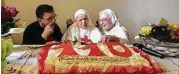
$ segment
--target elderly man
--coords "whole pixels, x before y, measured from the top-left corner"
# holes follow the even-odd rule
[[[86,10],[82,9],[80,9],[76,11],[74,15],[76,22],[73,23],[67,30],[62,39],[63,40],[71,40],[73,41],[74,39],[80,42],[89,42],[89,41],[93,43],[96,43],[100,41],[101,35],[100,31],[93,25],[89,16]]]
[[[120,24],[116,14],[110,9],[106,9],[100,12],[99,13],[99,22],[103,30],[104,35],[103,36],[102,35],[101,42],[103,42],[115,41],[123,43],[128,43],[127,30],[122,26]]]
[[[56,21],[55,17],[56,19],[56,15],[52,6],[51,5],[43,4],[41,5],[39,5],[36,10],[36,13],[37,21],[34,22],[27,26],[27,28],[25,30],[23,38],[23,44],[44,44],[49,41],[61,41],[62,34],[59,27],[58,26],[55,22]]]

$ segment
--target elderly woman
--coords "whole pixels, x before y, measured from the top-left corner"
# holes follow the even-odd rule
[[[81,42],[81,41],[84,42],[82,41],[86,42],[91,41],[92,43],[96,43],[100,41],[101,37],[101,34],[99,30],[93,25],[89,16],[86,10],[82,9],[80,9],[76,11],[74,15],[76,22],[73,23],[67,30],[62,39],[63,41],[65,40],[69,40],[74,41],[72,40],[77,40]]]
[[[106,9],[100,12],[99,13],[99,22],[103,30],[103,34],[104,33],[101,39],[101,42],[105,42],[114,41],[124,43],[128,43],[128,41],[127,30],[121,25],[120,24],[116,14],[110,9]]]

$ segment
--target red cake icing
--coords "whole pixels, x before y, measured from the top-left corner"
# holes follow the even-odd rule
[[[84,50],[90,49],[90,53],[86,56],[82,56],[77,53],[74,49],[72,42],[68,41],[65,42],[55,47],[56,48],[51,49],[51,45],[49,46],[47,45],[51,44],[55,44],[55,42],[48,42],[48,43],[44,45],[48,47],[43,47],[40,53],[39,54],[38,60],[39,70],[39,74],[49,73],[52,74],[57,73],[61,74],[62,73],[75,74],[79,74],[83,73],[88,74],[99,74],[103,73],[112,74],[145,74],[158,74],[163,72],[158,63],[151,59],[150,56],[140,51],[140,49],[136,48],[130,48],[127,46],[123,44],[116,42],[99,43],[95,43],[89,44],[79,49]],[[54,50],[60,50],[58,49],[62,50],[58,56],[53,58],[52,56],[48,56],[49,51]],[[120,51],[115,49],[120,49],[121,52],[118,52]],[[111,53],[106,53],[106,52],[110,52]],[[135,57],[138,56],[137,58]],[[136,61],[136,65],[135,63]]]

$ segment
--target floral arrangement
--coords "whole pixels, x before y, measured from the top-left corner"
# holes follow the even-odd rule
[[[160,22],[161,23],[157,25],[155,24],[150,24],[141,28],[139,32],[139,36],[142,37],[151,37],[156,39],[162,42],[166,42],[179,43],[179,24],[172,24],[168,23],[168,21],[163,18],[162,18]]]
[[[2,72],[0,73],[5,74],[3,73],[5,68],[7,64],[7,60],[6,57],[10,55],[13,50],[13,43],[12,39],[9,39],[1,38],[1,66]]]
[[[17,19],[13,18],[17,16],[16,15],[20,12],[18,11],[17,11],[15,7],[1,6],[1,34],[3,34],[9,31],[9,29],[15,27],[15,23],[18,22],[19,19]]]

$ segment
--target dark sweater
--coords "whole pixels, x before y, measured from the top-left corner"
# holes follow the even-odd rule
[[[45,44],[47,41],[40,35],[43,33],[44,29],[45,28],[41,27],[38,21],[36,21],[27,26],[27,28],[25,30],[23,37],[23,43],[21,44]],[[51,41],[61,41],[62,35],[61,31],[57,24],[55,24],[54,29],[54,31],[51,35]]]

